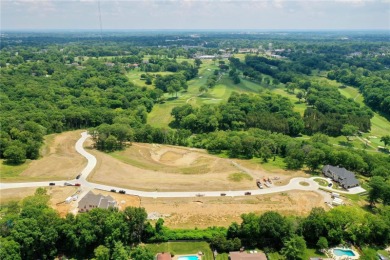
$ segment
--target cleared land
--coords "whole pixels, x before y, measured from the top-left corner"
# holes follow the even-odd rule
[[[315,192],[293,191],[284,193],[258,196],[242,197],[194,198],[157,199],[149,198],[143,198],[141,205],[149,212],[157,212],[163,215],[171,215],[168,217],[164,218],[164,225],[173,228],[195,228],[193,227],[205,228],[211,226],[228,226],[234,221],[241,223],[240,214],[252,212],[259,214],[270,210],[277,211],[286,215],[298,215],[303,216],[308,214],[313,207],[325,207],[323,196]]]
[[[19,166],[10,166],[2,164],[0,165],[1,177],[1,182],[12,182],[33,181],[56,180],[74,179],[81,171],[85,165],[86,159],[76,152],[75,147],[74,148],[76,142],[80,137],[82,130],[77,130],[79,131],[65,132],[60,134],[50,135],[45,138],[45,144],[42,150],[42,158],[37,160],[31,161]]]
[[[162,145],[135,143],[125,150],[107,154],[94,150],[90,150],[97,158],[98,163],[93,173],[89,176],[89,181],[99,183],[132,189],[151,191],[190,191],[223,190],[256,189],[256,185],[254,179],[258,178],[279,177],[277,185],[286,184],[292,177],[305,176],[302,172],[290,172],[279,169],[271,172],[267,172],[262,169],[260,165],[255,162],[234,159],[233,161],[243,166],[248,169],[245,174],[237,174],[244,171],[231,163],[231,159],[222,158],[208,154],[206,150],[166,145]]]

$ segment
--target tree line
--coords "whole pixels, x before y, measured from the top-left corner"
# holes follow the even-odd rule
[[[176,240],[204,240],[210,243],[211,248],[221,253],[236,250],[243,246],[247,248],[259,248],[267,252],[280,252],[289,259],[301,259],[306,247],[322,249],[341,244],[350,243],[359,246],[383,246],[390,242],[390,207],[379,207],[375,215],[357,208],[343,206],[332,209],[326,212],[323,208],[313,208],[311,212],[307,217],[283,216],[276,212],[271,211],[258,215],[253,213],[243,214],[241,223],[232,223],[227,229],[222,227],[211,227],[204,229],[170,229],[164,226],[164,219],[159,219],[153,226],[147,219],[147,214],[144,208],[127,207],[123,211],[119,211],[115,208],[104,209],[96,208],[90,211],[76,215],[69,213],[65,218],[61,218],[56,211],[48,206],[49,197],[45,188],[38,188],[33,196],[25,198],[21,203],[11,202],[2,207],[3,216],[0,220],[0,238],[1,242],[0,253],[0,258],[5,260],[30,259],[53,259],[59,257],[82,259],[119,259],[150,260],[155,256],[139,243],[152,243]]]

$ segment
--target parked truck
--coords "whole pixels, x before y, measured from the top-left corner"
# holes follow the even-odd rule
[[[262,189],[263,189],[263,187],[261,183],[261,180],[260,179],[256,179],[256,183],[259,188]]]

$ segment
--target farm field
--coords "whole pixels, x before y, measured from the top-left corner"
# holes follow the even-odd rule
[[[157,212],[162,215],[170,215],[164,219],[164,225],[173,228],[204,228],[212,226],[228,226],[234,221],[241,223],[241,214],[251,212],[259,214],[272,210],[285,215],[293,215],[306,216],[313,207],[325,207],[324,199],[322,195],[316,192],[296,191],[265,195],[260,196],[240,197],[195,198],[179,198],[163,199],[143,198],[141,205],[149,212]]]
[[[80,137],[82,130],[66,132],[60,134],[50,135],[45,137],[45,143],[41,151],[42,156],[39,160],[30,161],[18,166],[10,166],[3,163],[0,164],[1,178],[1,182],[11,182],[34,181],[57,180],[74,179],[83,168],[86,161],[84,157],[77,153],[74,147],[75,143]]]

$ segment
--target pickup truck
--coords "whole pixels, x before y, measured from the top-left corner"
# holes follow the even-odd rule
[[[74,185],[68,182],[66,182],[65,181],[64,186],[72,186]]]
[[[251,195],[251,192],[245,192],[245,195]]]

